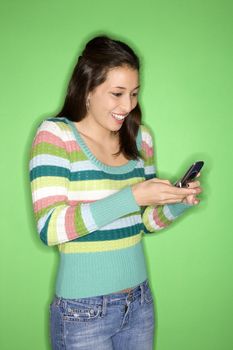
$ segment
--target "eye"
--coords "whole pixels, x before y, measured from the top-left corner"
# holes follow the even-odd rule
[[[121,93],[112,93],[114,96],[119,97],[123,94]]]
[[[114,97],[119,97],[123,95],[122,93],[112,93],[112,95],[116,96]],[[138,96],[138,92],[136,92],[131,95],[133,97],[137,97]]]

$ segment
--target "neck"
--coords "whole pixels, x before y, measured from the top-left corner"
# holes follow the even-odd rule
[[[99,124],[89,120],[88,116],[87,115],[84,119],[79,122],[76,122],[76,126],[77,125],[80,132],[91,138],[96,140],[96,141],[101,143],[106,142],[110,142],[116,140],[116,137],[118,137],[118,132],[113,132],[108,130],[104,128]]]

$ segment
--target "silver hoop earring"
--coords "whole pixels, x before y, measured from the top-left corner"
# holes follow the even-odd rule
[[[90,104],[90,99],[88,98],[86,102],[86,109],[89,110]]]

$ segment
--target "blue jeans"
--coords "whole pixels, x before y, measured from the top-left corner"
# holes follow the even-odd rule
[[[153,350],[154,322],[154,315],[153,300],[150,288],[147,279],[128,293],[117,293],[100,296],[77,299],[66,299],[55,296],[54,300],[50,306],[50,328],[52,347],[53,350],[59,350],[63,349],[70,350],[80,349],[85,350]]]

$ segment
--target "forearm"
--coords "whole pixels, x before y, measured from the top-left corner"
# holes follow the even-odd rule
[[[39,219],[38,217],[37,226],[41,240],[47,245],[55,245],[67,242],[84,236],[93,232],[127,214],[138,211],[140,209],[134,199],[130,187],[125,187],[125,188],[107,197],[91,203],[80,203],[76,205],[70,205],[62,203],[55,203],[52,207],[48,207],[47,209]]]
[[[155,206],[147,206],[142,215],[142,219],[145,229],[145,233],[150,233],[154,232],[159,231],[167,227],[174,221],[179,217],[188,209],[193,206],[191,205],[181,203],[177,203],[175,204],[171,204]]]

